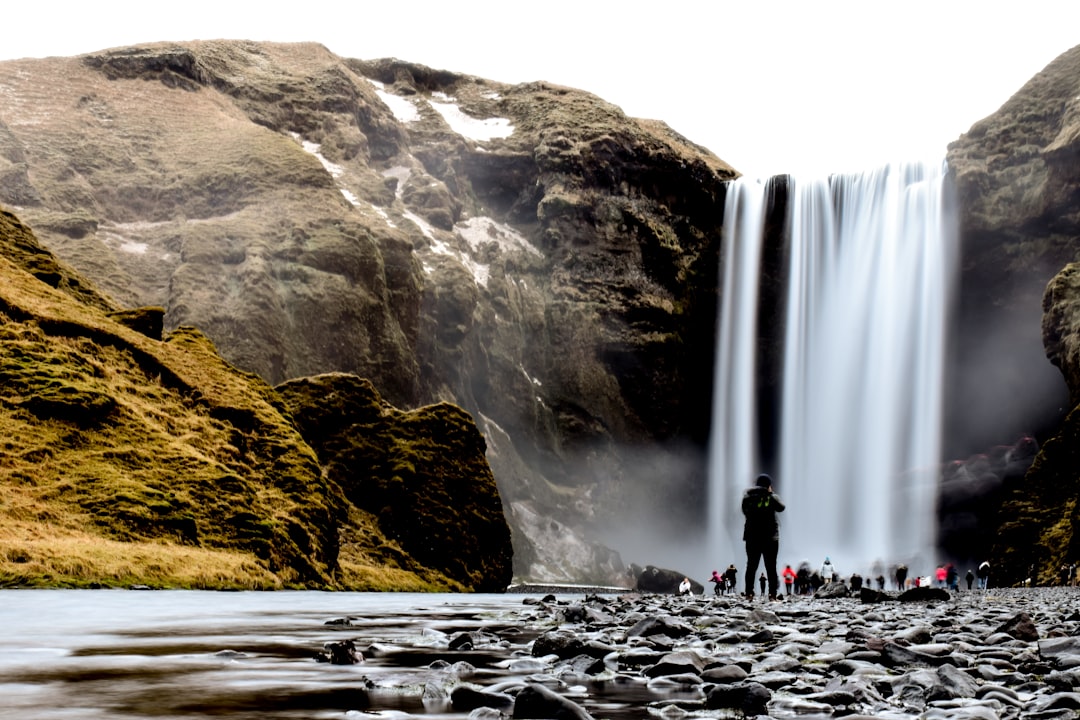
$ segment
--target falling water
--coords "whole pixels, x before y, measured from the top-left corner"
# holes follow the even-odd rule
[[[789,506],[782,518],[780,563],[807,561],[817,567],[828,554],[842,574],[869,572],[874,561],[907,563],[916,571],[932,570],[937,469],[939,464],[946,321],[957,244],[943,205],[944,169],[940,164],[891,165],[868,173],[810,180],[788,179],[786,299],[778,449],[768,468],[757,437],[759,399],[754,395],[758,371],[758,284],[767,198],[765,185],[740,179],[731,187],[725,212],[724,270],[712,441],[711,506],[712,548],[739,558],[739,497],[760,470],[776,474],[776,490]]]

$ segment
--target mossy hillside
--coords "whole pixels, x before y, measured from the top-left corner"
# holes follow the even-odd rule
[[[11,585],[86,586],[139,583],[173,587],[341,587],[353,589],[453,589],[460,586],[421,566],[380,534],[372,521],[347,503],[337,486],[323,477],[316,456],[281,411],[280,400],[264,381],[230,367],[199,331],[181,327],[160,343],[116,321],[104,309],[82,302],[84,292],[78,283],[55,290],[7,258],[47,258],[27,229],[7,213],[0,228],[0,462],[0,583]],[[339,565],[339,535],[349,537],[348,564]]]
[[[355,505],[374,514],[383,533],[397,541],[407,553],[425,565],[437,569],[463,585],[477,591],[501,591],[510,583],[512,554],[509,531],[493,475],[485,457],[485,442],[468,413],[447,402],[402,412],[383,401],[369,381],[349,374],[334,373],[287,382],[277,388],[304,436],[315,447],[329,475]]]

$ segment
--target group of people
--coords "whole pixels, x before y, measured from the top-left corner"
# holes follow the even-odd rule
[[[780,585],[782,580],[786,596],[812,594],[825,584],[843,580],[828,556],[818,571],[812,570],[807,562],[800,563],[797,570],[790,565],[785,566],[782,573],[777,573],[777,559],[779,547],[779,525],[777,514],[786,510],[785,505],[774,491],[772,477],[764,473],[757,476],[753,486],[744,493],[741,504],[744,521],[743,538],[746,554],[743,596],[752,599],[755,595],[755,578],[763,596],[767,593],[770,600],[780,600]],[[714,570],[710,579],[716,595],[736,593],[738,581],[738,571],[733,563],[722,573]],[[900,564],[894,567],[891,573],[897,589],[902,591],[910,587],[932,582],[931,578],[916,576],[909,581],[907,566]],[[939,586],[957,590],[959,586],[959,572],[951,562],[938,567],[934,576]],[[983,561],[975,571],[969,569],[965,578],[969,590],[976,580],[978,589],[984,590],[989,586],[990,566],[989,561]],[[872,572],[873,580],[881,591],[885,590],[886,582],[884,571],[879,562]],[[864,578],[855,572],[848,580],[851,590],[862,589]],[[765,567],[759,576],[758,569],[763,562]],[[1076,577],[1074,565],[1071,576]]]

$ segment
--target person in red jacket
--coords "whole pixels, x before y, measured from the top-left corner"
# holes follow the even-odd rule
[[[786,595],[791,596],[793,591],[793,587],[796,577],[796,573],[788,563],[782,572],[782,576]]]

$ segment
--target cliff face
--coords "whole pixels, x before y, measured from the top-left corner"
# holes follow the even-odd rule
[[[1029,578],[1052,581],[1062,563],[1077,556],[1077,501],[1080,496],[1080,466],[1075,459],[1079,370],[1076,337],[1080,291],[1073,264],[1080,256],[1080,46],[1061,55],[999,109],[950,146],[948,157],[962,211],[960,221],[964,244],[964,285],[957,342],[956,413],[976,426],[985,407],[995,416],[1013,418],[1013,429],[1034,433],[1043,446],[1027,474],[995,489],[1001,503],[987,538],[994,545],[991,560],[999,562],[999,579],[1007,584]],[[995,372],[972,371],[995,365]]]
[[[453,434],[419,421],[395,424],[378,436],[406,447],[427,447],[436,436],[441,458],[452,467],[470,469],[467,477],[457,479],[452,515],[432,509],[449,499],[436,493],[406,500],[427,509],[429,527],[467,548],[484,543],[485,557],[465,552],[451,560],[402,545],[413,519],[377,516],[322,471],[323,461],[302,437],[292,419],[305,413],[303,403],[286,404],[263,380],[228,365],[202,333],[186,326],[162,335],[161,307],[119,312],[85,280],[41,247],[27,227],[9,213],[0,211],[0,431],[5,439],[0,456],[0,585],[127,585],[254,589],[292,587],[367,590],[451,590],[504,588],[510,576],[508,531],[501,514],[491,509],[499,501],[473,422],[460,409],[443,406],[425,412],[453,427]],[[368,469],[368,482],[389,483],[401,471],[385,466]],[[393,411],[372,393],[367,399],[389,415]]]
[[[657,122],[637,120],[587,93],[538,82],[511,86],[400,62],[343,60],[317,45],[202,42],[148,45],[69,58],[0,62],[0,202],[17,208],[48,246],[124,306],[163,306],[165,331],[189,324],[202,328],[229,361],[273,383],[332,371],[367,377],[389,402],[404,408],[447,401],[465,407],[479,425],[514,535],[516,574],[533,579],[611,581],[623,571],[618,556],[595,542],[608,529],[647,519],[660,532],[682,533],[699,515],[709,411],[723,181],[736,176],[731,168]]]

